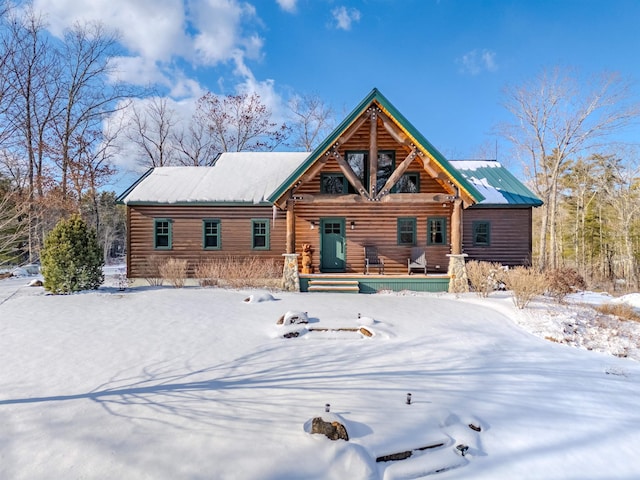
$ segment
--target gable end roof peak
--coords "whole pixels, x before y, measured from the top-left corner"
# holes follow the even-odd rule
[[[331,133],[290,176],[267,200],[276,204],[285,192],[295,184],[310,167],[314,163],[333,146],[342,133],[350,127],[356,120],[362,116],[371,105],[375,103],[407,136],[413,144],[434,161],[449,178],[451,182],[464,192],[477,203],[484,200],[484,196],[454,168],[450,165],[446,158],[420,133],[380,91],[375,86],[342,121]]]

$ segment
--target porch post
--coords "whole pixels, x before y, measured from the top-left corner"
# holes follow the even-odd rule
[[[293,199],[287,200],[286,221],[286,253],[291,254],[295,253],[295,212],[294,207],[295,203]]]
[[[284,262],[282,284],[282,290],[298,292],[300,291],[300,283],[299,278],[297,254],[293,253],[294,254],[283,254]]]
[[[458,255],[462,254],[462,199],[456,198],[454,202],[451,220],[451,255]]]
[[[465,260],[466,254],[448,254],[449,259],[448,274],[450,278],[449,283],[449,293],[462,293],[469,292],[468,279],[466,269]]]

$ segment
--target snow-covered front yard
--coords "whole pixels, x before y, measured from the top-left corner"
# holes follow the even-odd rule
[[[565,307],[540,298],[523,311],[516,310],[507,291],[482,299],[472,294],[384,294],[370,295],[270,293],[199,288],[139,287],[122,291],[112,286],[69,296],[47,296],[41,287],[27,287],[28,278],[0,280],[0,479],[411,479],[420,477],[443,479],[640,479],[640,324],[597,319],[592,309],[574,302],[596,303],[612,299],[590,293],[574,296]],[[317,415],[344,423],[351,439],[347,442],[308,433],[310,421]],[[278,326],[275,322],[288,311],[308,312],[308,325]],[[403,461],[375,462],[378,457],[411,450],[412,455]],[[373,337],[335,329],[363,326],[373,333]],[[458,444],[469,447],[464,457],[456,452]],[[296,338],[282,338],[291,329],[299,332]],[[621,300],[636,303],[636,295]]]

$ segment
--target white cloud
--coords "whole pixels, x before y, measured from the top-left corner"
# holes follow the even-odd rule
[[[233,0],[209,0],[205,2],[192,2],[190,18],[191,23],[198,33],[194,36],[194,46],[196,50],[196,58],[198,63],[206,65],[212,65],[229,60],[237,56],[238,51],[244,51],[244,46],[249,45],[254,55],[256,46],[262,47],[262,40],[254,33],[245,34],[242,28],[256,18],[255,8],[247,4],[241,4]]]
[[[331,11],[332,16],[336,23],[335,27],[339,29],[346,30],[351,30],[352,23],[360,21],[361,15],[360,11],[354,8],[348,8],[344,6],[339,7],[335,8]]]
[[[485,49],[481,50],[475,49],[466,53],[455,61],[460,65],[460,69],[462,73],[469,74],[474,76],[479,74],[484,71],[495,72],[498,68],[496,60],[496,53],[493,51]]]
[[[151,59],[139,56],[121,56],[110,59],[110,67],[112,68],[111,77],[111,81],[116,82],[121,82],[139,86],[144,86],[158,84],[165,86],[169,85],[171,81],[159,68],[157,64]]]
[[[99,21],[108,29],[119,32],[119,40],[124,52],[110,61],[114,70],[111,79],[138,86],[153,87],[167,96],[168,106],[174,113],[174,118],[178,124],[184,124],[194,111],[197,100],[209,89],[222,93],[259,93],[262,102],[272,110],[274,122],[283,117],[284,102],[276,91],[274,80],[257,80],[246,60],[261,58],[264,54],[264,40],[258,30],[262,25],[254,6],[243,0],[33,0],[35,9],[41,12],[53,35],[61,37],[66,29],[78,22]],[[136,170],[136,154],[130,143],[123,139],[114,158],[115,163],[125,170]],[[112,115],[102,127],[106,130],[113,130],[130,120],[130,110]],[[209,80],[209,85],[202,85],[191,71],[199,73],[212,67],[219,67],[218,79]],[[276,0],[283,10],[292,11],[296,8],[297,0]],[[142,108],[149,99],[134,99],[133,103]],[[353,21],[353,13],[347,15]]]
[[[296,11],[296,6],[297,0],[276,0],[279,6],[284,10],[288,12],[292,13]]]
[[[185,32],[185,11],[181,0],[91,0],[34,0],[34,7],[43,12],[50,26],[50,32],[60,37],[65,29],[77,22],[88,21],[100,21],[110,28],[119,31],[122,45],[131,52],[147,59],[165,61],[176,55],[185,55],[188,51],[189,40]]]
[[[237,64],[237,71],[246,71],[245,58],[260,59],[265,41],[252,29],[258,22],[255,8],[250,4],[235,0],[34,0],[34,7],[42,12],[48,23],[50,31],[57,36],[61,36],[65,29],[77,22],[100,21],[108,28],[118,31],[122,45],[131,56],[115,59],[119,78],[137,85],[155,83],[165,86],[173,86],[173,75],[179,73],[175,65],[175,59],[182,59],[194,66],[217,66],[231,61]]]

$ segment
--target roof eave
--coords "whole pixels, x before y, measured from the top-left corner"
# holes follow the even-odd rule
[[[155,167],[151,167],[141,176],[129,187],[120,195],[116,199],[116,204],[128,204],[125,201],[126,197],[146,178],[153,172],[154,168]]]
[[[189,201],[169,202],[147,201],[132,201],[125,204],[128,206],[156,206],[160,205],[165,206],[177,206],[181,207],[186,206],[193,206],[197,207],[204,206],[208,207],[211,206],[226,206],[265,207],[272,207],[272,203],[267,201],[256,202],[248,201]]]

